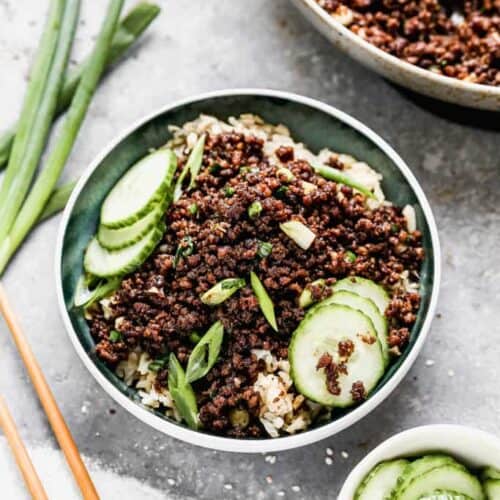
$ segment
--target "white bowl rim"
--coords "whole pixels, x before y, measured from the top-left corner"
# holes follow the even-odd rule
[[[356,45],[365,51],[384,60],[389,65],[398,66],[401,71],[415,75],[423,78],[434,84],[451,89],[459,89],[480,100],[489,97],[500,98],[500,87],[469,82],[455,78],[441,75],[412,64],[386,52],[360,37],[330,15],[314,0],[295,0],[299,1],[313,12],[319,18],[351,43]]]
[[[304,96],[278,90],[251,88],[235,88],[205,93],[181,99],[163,106],[137,120],[107,144],[85,170],[76,185],[63,213],[56,244],[55,261],[55,272],[57,299],[61,316],[68,335],[83,363],[101,386],[115,401],[143,422],[163,433],[192,444],[215,450],[244,453],[260,453],[281,451],[295,448],[316,442],[342,431],[368,414],[384,400],[397,386],[413,364],[422,347],[427,336],[437,303],[441,274],[441,254],[437,228],[429,203],[418,182],[409,168],[398,154],[378,135],[356,119],[332,106]],[[74,329],[65,305],[62,287],[61,261],[64,237],[69,219],[76,201],[91,175],[110,151],[136,129],[153,118],[172,109],[195,102],[212,98],[247,95],[280,98],[296,102],[319,110],[345,123],[362,134],[374,143],[395,163],[414,191],[428,224],[434,256],[434,268],[433,285],[427,314],[424,320],[417,340],[399,368],[378,392],[362,404],[337,420],[319,427],[294,435],[277,438],[247,439],[227,438],[192,430],[174,423],[155,415],[124,395],[101,373],[82,346]]]
[[[394,435],[382,442],[368,453],[351,471],[347,477],[336,500],[352,500],[351,492],[355,491],[367,473],[381,461],[410,456],[414,453],[408,449],[408,443],[430,442],[435,443],[435,451],[439,451],[440,446],[446,445],[451,441],[458,443],[457,447],[462,447],[464,453],[467,447],[462,444],[465,436],[471,437],[469,441],[475,442],[475,448],[481,448],[481,443],[487,443],[500,451],[500,438],[486,431],[473,427],[455,424],[429,424],[408,429]],[[492,466],[500,466],[500,457],[497,464],[487,463]]]

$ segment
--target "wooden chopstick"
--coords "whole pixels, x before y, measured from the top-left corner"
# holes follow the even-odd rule
[[[43,486],[30,458],[19,434],[12,416],[3,397],[0,395],[0,427],[2,429],[26,484],[29,492],[34,500],[49,500]]]
[[[71,470],[85,500],[98,500],[99,496],[87,470],[82,460],[77,447],[56,402],[52,392],[48,385],[41,369],[18,322],[8,301],[7,296],[0,283],[0,311],[4,317],[13,337],[15,343],[43,407],[56,438],[65,456]]]

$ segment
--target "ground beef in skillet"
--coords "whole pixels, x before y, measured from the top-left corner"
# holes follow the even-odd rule
[[[437,0],[317,0],[318,4],[349,27],[352,31],[379,48],[401,59],[421,67],[443,75],[482,84],[493,85],[500,85],[500,0],[451,1]]]
[[[102,310],[97,307],[90,322],[98,356],[113,366],[138,345],[154,358],[171,350],[185,366],[193,345],[188,338],[193,331],[203,333],[217,319],[223,322],[226,333],[220,359],[205,378],[194,383],[202,423],[205,429],[220,434],[241,437],[266,435],[258,419],[259,398],[252,388],[262,364],[250,351],[255,348],[270,350],[278,359],[287,358],[288,339],[305,313],[297,304],[298,296],[306,285],[319,278],[339,279],[351,275],[366,277],[389,287],[397,283],[404,269],[417,275],[424,257],[419,230],[409,234],[400,208],[384,205],[375,210],[367,209],[362,195],[354,193],[352,189],[318,177],[306,161],[294,159],[294,154],[285,148],[278,152],[296,178],[285,184],[275,166],[270,165],[264,156],[260,139],[235,133],[207,136],[202,171],[197,180],[197,189],[185,194],[166,214],[167,231],[162,242],[141,268],[126,278],[113,299],[112,314],[105,319]],[[251,269],[257,273],[274,302],[279,333],[273,331],[263,316],[251,288],[247,285],[218,307],[207,307],[198,297],[221,279],[232,277],[247,277]],[[408,337],[400,333],[412,325],[418,305],[418,294],[400,293],[388,308],[394,347],[402,348]],[[317,236],[308,251],[302,250],[279,229],[279,223],[292,219],[302,220]],[[246,409],[251,417],[249,423],[244,429],[231,426],[230,412],[236,409]],[[180,259],[174,269],[176,250],[180,241],[190,237],[194,246],[191,255]],[[255,200],[260,200],[263,209],[259,217],[251,219],[246,210]],[[271,255],[261,258],[257,251],[262,241],[273,244]],[[109,332],[116,327],[122,338],[116,343],[109,342]],[[158,376],[157,383],[166,383],[166,373],[163,369]],[[315,184],[316,190],[304,189],[302,181]],[[353,263],[346,255],[349,250],[358,256]],[[352,389],[361,399],[363,390],[357,387]]]

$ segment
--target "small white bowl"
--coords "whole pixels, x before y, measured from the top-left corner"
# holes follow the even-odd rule
[[[494,111],[500,111],[500,87],[468,82],[438,74],[409,63],[383,51],[354,33],[335,19],[319,6],[316,0],[291,0],[310,22],[338,48],[367,67],[398,84],[417,92],[437,99],[469,107]]]
[[[344,483],[337,500],[353,500],[356,489],[367,474],[380,462],[397,458],[413,457],[432,452],[443,452],[452,456],[465,465],[472,468],[479,468],[490,466],[500,469],[500,439],[491,434],[474,428],[457,425],[448,425],[443,424],[417,427],[400,433],[383,442],[368,454],[351,472]]]

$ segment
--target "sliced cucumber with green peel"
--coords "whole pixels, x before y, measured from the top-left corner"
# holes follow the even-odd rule
[[[385,316],[385,311],[390,301],[389,296],[383,287],[368,279],[357,277],[348,277],[337,282],[333,287],[334,292],[342,290],[350,291],[373,301],[379,309],[381,314]]]
[[[419,498],[419,500],[474,500],[470,497],[453,491],[437,490],[429,494],[427,494]]]
[[[162,238],[165,231],[165,225],[161,224],[154,228],[136,243],[126,248],[114,251],[110,251],[102,247],[96,238],[92,239],[86,251],[84,259],[84,267],[85,271],[99,277],[109,277],[123,275],[132,272],[146,260],[153,251]]]
[[[398,459],[380,463],[367,475],[358,488],[354,496],[354,500],[384,500],[389,498],[397,483],[397,480],[409,463],[406,459]]]
[[[109,250],[120,250],[136,243],[149,232],[158,225],[165,212],[165,203],[156,203],[150,212],[136,222],[128,226],[116,229],[111,229],[103,225],[98,226],[97,238],[101,246]]]
[[[488,479],[483,483],[483,487],[486,494],[486,498],[489,500],[500,500],[500,479]]]
[[[129,169],[114,186],[104,201],[101,210],[101,224],[111,229],[115,229],[131,225],[150,212],[155,205],[166,197],[171,187],[172,181],[177,165],[176,155],[170,149],[160,149],[142,159]]]
[[[435,468],[450,464],[454,465],[459,463],[457,461],[448,455],[442,454],[434,454],[430,455],[426,455],[412,462],[403,472],[398,481],[396,492],[404,490],[410,483],[413,479]]]
[[[381,347],[373,324],[365,314],[350,307],[336,304],[331,304],[317,309],[303,320],[293,334],[289,349],[292,376],[297,390],[310,399],[326,406],[346,407],[354,404],[353,384],[362,383],[365,396],[371,392],[384,373],[384,360]],[[337,394],[333,394],[327,389],[326,376],[323,369],[317,369],[318,362],[324,354],[329,354],[336,363],[341,361],[345,363],[347,373],[340,373],[337,382]],[[341,358],[339,351],[339,342],[352,343],[353,353],[345,359]]]
[[[331,296],[316,305],[315,307],[320,307],[329,304],[342,304],[353,308],[360,311],[369,317],[372,322],[375,329],[382,348],[382,352],[384,357],[385,366],[387,366],[389,362],[389,348],[387,340],[388,333],[387,320],[380,312],[376,305],[371,299],[363,297],[355,293],[345,290],[341,290],[336,292]],[[311,310],[308,314],[312,312]]]
[[[419,475],[414,478],[403,488],[398,486],[393,496],[393,500],[419,500],[426,495],[432,494],[435,490],[450,490],[462,495],[468,496],[475,500],[481,500],[485,499],[481,485],[477,478],[468,472],[466,468],[456,462],[448,464],[433,468],[424,473]]]

